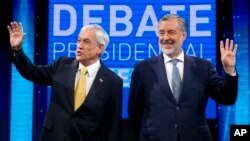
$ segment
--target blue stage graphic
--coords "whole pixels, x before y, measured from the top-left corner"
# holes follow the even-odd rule
[[[50,0],[49,5],[49,13],[48,52],[48,63],[51,63],[58,58],[62,56],[75,57],[76,44],[79,32],[82,26],[93,23],[103,26],[110,36],[110,43],[102,57],[103,62],[116,73],[123,78],[124,83],[123,110],[123,118],[127,118],[127,103],[129,92],[130,78],[135,64],[147,58],[161,54],[158,44],[158,38],[157,27],[159,19],[164,15],[170,13],[176,13],[185,18],[187,23],[187,39],[184,43],[183,49],[185,53],[212,61],[215,68],[216,56],[216,0],[207,0],[203,2],[198,0],[184,1],[180,0],[170,1],[162,1],[146,0],[138,2],[128,0],[120,2],[112,0],[103,1],[99,0],[94,2],[90,0],[78,1],[80,0],[73,0],[69,1],[65,0]],[[207,111],[207,118],[216,119],[216,103],[209,99]]]

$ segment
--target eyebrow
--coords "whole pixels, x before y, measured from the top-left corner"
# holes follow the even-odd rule
[[[92,41],[88,38],[84,38],[79,37],[77,38],[83,40],[87,40]]]

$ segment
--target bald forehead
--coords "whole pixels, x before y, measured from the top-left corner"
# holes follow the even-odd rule
[[[92,38],[96,39],[96,29],[92,29],[86,28],[85,29],[83,28],[80,32],[78,36],[79,38],[83,38],[85,39],[88,38],[86,39]]]

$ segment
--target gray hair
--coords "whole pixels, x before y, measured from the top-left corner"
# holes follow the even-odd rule
[[[160,20],[159,23],[163,21],[167,21],[172,19],[176,19],[178,21],[180,28],[183,32],[186,32],[187,27],[186,20],[178,15],[176,14],[166,14],[168,15],[164,15]]]
[[[83,30],[90,29],[94,29],[96,32],[97,42],[100,46],[100,44],[104,45],[104,50],[105,50],[109,43],[110,39],[109,40],[109,35],[107,33],[100,25],[96,24],[88,24],[90,25],[85,25],[87,26],[82,27],[81,31]]]

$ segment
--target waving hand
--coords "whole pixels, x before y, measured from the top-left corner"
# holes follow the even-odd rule
[[[25,33],[23,31],[23,27],[21,23],[13,22],[11,22],[10,25],[7,26],[9,33],[10,37],[10,41],[11,47],[13,50],[18,50],[20,49],[22,42],[23,44]]]
[[[221,57],[221,61],[223,65],[224,71],[229,74],[233,74],[235,72],[236,58],[236,54],[238,46],[237,44],[234,44],[233,40],[226,39],[225,46],[223,42],[224,41],[220,41],[220,47]]]

